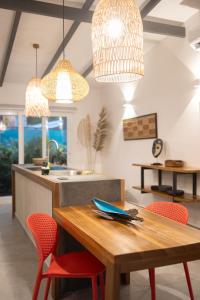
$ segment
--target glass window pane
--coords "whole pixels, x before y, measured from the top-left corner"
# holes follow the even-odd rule
[[[42,157],[42,120],[41,118],[31,117],[24,117],[24,162],[27,163],[32,163],[32,158],[37,158]]]
[[[11,194],[11,165],[14,164],[18,163],[18,117],[13,115],[0,115],[0,196],[9,195]]]
[[[48,120],[48,135],[47,133],[48,140],[54,140],[58,143],[59,147],[57,151],[54,145],[51,146],[50,153],[50,162],[54,162],[58,164],[66,164],[67,162],[67,118],[65,117],[49,117]]]

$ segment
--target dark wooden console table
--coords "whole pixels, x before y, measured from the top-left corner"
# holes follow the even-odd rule
[[[200,196],[197,195],[197,174],[200,173],[200,169],[196,168],[184,167],[166,167],[162,165],[140,164],[133,164],[133,166],[140,167],[141,169],[141,185],[139,186],[133,186],[134,189],[139,190],[143,193],[150,193],[154,194],[171,199],[176,202],[183,202],[187,203],[200,202]],[[173,190],[177,190],[177,176],[181,174],[184,175],[188,175],[188,174],[192,176],[192,192],[191,194],[187,193],[183,193],[185,194],[181,196],[170,195],[165,192],[158,191],[156,190],[152,190],[151,187],[146,187],[144,182],[145,176],[144,177],[145,171],[146,170],[157,170],[158,174],[158,185],[162,185],[162,176],[163,172],[171,172],[172,174],[173,181],[172,188]]]

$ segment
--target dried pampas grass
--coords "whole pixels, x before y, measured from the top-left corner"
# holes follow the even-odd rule
[[[97,152],[102,150],[104,146],[105,140],[107,136],[108,129],[107,114],[106,109],[103,107],[99,115],[99,121],[98,121],[96,130],[94,134],[94,138],[93,147],[96,151]]]
[[[81,145],[86,148],[87,156],[87,166],[88,170],[91,170],[92,168],[92,131],[90,117],[88,114],[86,117],[81,120],[78,126],[77,135],[78,135],[78,139]]]
[[[99,119],[98,121],[96,130],[94,134],[94,138],[93,147],[95,150],[94,164],[93,169],[95,169],[96,159],[97,152],[102,151],[104,147],[105,141],[108,134],[108,130],[109,124],[107,120],[107,112],[105,108],[106,107],[103,107],[99,115]]]

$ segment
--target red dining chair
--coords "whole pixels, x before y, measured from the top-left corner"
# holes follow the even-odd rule
[[[185,207],[181,205],[176,203],[166,202],[156,202],[147,206],[145,209],[162,216],[166,217],[175,221],[183,224],[187,224],[188,220],[188,211]],[[153,269],[155,268],[149,269],[149,274],[151,290],[152,300],[156,300],[156,296],[155,275],[155,269]],[[191,300],[194,300],[194,297],[191,282],[188,266],[186,262],[183,263],[183,264],[187,282],[188,287]]]
[[[102,299],[104,299],[104,276],[105,268],[103,264],[99,261],[91,254],[87,251],[77,252],[73,252],[65,254],[60,256],[56,256],[55,254],[58,238],[58,230],[57,225],[54,219],[48,215],[40,213],[29,215],[27,219],[27,224],[33,236],[35,241],[39,259],[38,270],[32,300],[37,300],[41,282],[42,279],[47,279],[44,299],[47,300],[52,277],[53,278],[57,277],[72,278],[90,278],[92,282],[92,290],[93,300],[97,300],[98,298],[97,280],[99,275],[100,282],[101,292]],[[43,272],[43,266],[45,261],[51,254],[51,261],[47,271]]]

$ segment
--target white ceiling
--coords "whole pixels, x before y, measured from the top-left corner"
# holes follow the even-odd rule
[[[34,50],[32,48],[32,43],[40,43],[40,48],[38,54],[39,74],[42,75],[56,51],[61,42],[62,36],[62,21],[59,19],[43,16],[23,13],[20,22],[5,79],[6,82],[25,83],[34,75],[35,70],[34,66],[35,62]],[[92,59],[91,36],[91,24],[82,23],[72,38],[66,49],[66,53],[76,70],[82,73],[88,66]],[[181,4],[182,0],[162,0],[153,10],[148,16],[165,19],[165,21],[172,21],[185,22],[198,12],[198,10]],[[1,42],[0,53],[0,67],[2,64],[10,31],[12,27],[13,16],[13,12],[6,10],[0,9],[0,38]],[[145,52],[149,51],[156,43],[165,38],[163,35],[144,33],[145,47]],[[70,5],[76,7],[82,7],[84,0],[74,0],[72,1],[66,1],[64,5]],[[39,0],[41,1],[58,4],[62,4],[62,0]],[[66,33],[72,23],[71,21],[65,21]],[[147,0],[137,0],[138,5],[141,6],[145,4]]]
[[[185,22],[191,17],[199,11],[195,9],[190,7],[181,5],[182,0],[162,0],[151,12],[149,15],[149,16],[156,17],[168,20],[176,21],[181,22]]]

